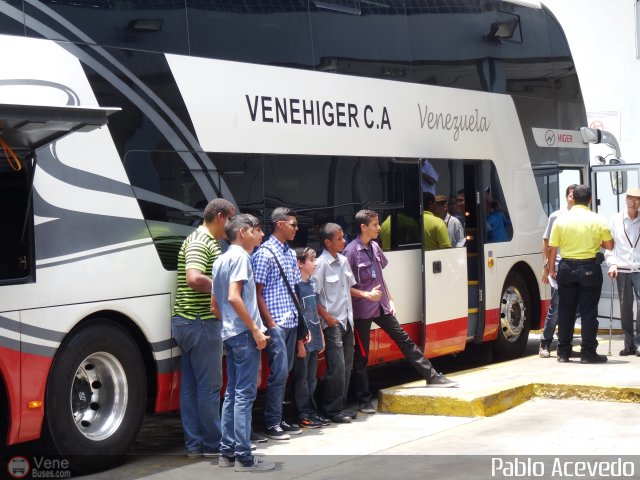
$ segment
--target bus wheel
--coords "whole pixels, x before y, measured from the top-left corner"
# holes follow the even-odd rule
[[[74,334],[62,344],[52,366],[48,381],[45,406],[47,433],[57,452],[69,461],[72,470],[83,473],[102,470],[120,462],[135,440],[144,416],[146,401],[146,379],[144,365],[139,349],[127,332],[116,323],[108,320],[98,320]]]
[[[522,355],[527,343],[531,322],[531,315],[532,311],[529,290],[521,275],[516,272],[511,272],[505,282],[502,293],[500,305],[500,321],[498,334],[493,346],[498,357],[504,360],[516,358]]]

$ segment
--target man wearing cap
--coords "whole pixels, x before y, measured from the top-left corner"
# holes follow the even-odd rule
[[[607,251],[605,255],[609,266],[608,277],[616,279],[620,303],[621,323],[624,334],[624,349],[618,353],[622,356],[635,355],[640,356],[637,347],[635,333],[640,334],[640,309],[637,314],[635,332],[634,331],[633,306],[634,299],[640,308],[640,248],[637,247],[640,239],[640,218],[638,214],[640,207],[640,188],[629,188],[626,194],[626,209],[613,215],[610,222],[610,227],[615,244],[615,248],[611,251]]]
[[[550,248],[548,258],[555,259],[559,248],[563,252],[557,271],[554,262],[549,264],[549,275],[558,281],[559,303],[558,342],[557,359],[561,363],[569,362],[571,351],[576,314],[578,307],[581,315],[581,363],[586,364],[607,362],[607,357],[596,353],[598,342],[596,337],[598,328],[597,309],[603,280],[602,271],[597,259],[601,247],[611,250],[614,244],[606,219],[587,208],[591,201],[591,189],[586,185],[577,185],[573,191],[574,207],[557,219],[552,229],[549,241]]]
[[[436,203],[435,196],[429,192],[425,192],[423,196],[424,211],[423,218],[423,248],[426,250],[433,250],[445,248],[450,248],[451,244],[447,228],[443,220],[435,215],[436,211]]]
[[[460,247],[464,246],[465,240],[464,230],[459,220],[448,212],[447,197],[444,195],[435,195],[436,209],[436,215],[443,220],[447,228],[450,241],[450,244],[455,247]]]

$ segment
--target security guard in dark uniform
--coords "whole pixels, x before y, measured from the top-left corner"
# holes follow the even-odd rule
[[[611,251],[614,244],[606,219],[588,209],[591,199],[591,189],[585,185],[577,185],[574,190],[573,195],[575,206],[555,221],[549,241],[550,248],[548,258],[555,258],[559,247],[563,255],[556,273],[554,261],[549,264],[549,274],[557,279],[559,296],[558,348],[557,353],[557,362],[568,362],[570,357],[577,309],[580,308],[582,337],[581,350],[581,363],[605,363],[608,357],[596,353],[598,343],[596,338],[598,327],[597,310],[603,279],[600,265],[596,258],[602,247]]]

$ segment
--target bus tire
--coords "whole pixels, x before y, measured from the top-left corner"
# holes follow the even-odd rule
[[[494,345],[494,350],[498,358],[502,360],[508,360],[521,357],[527,344],[531,323],[532,308],[530,291],[522,276],[518,272],[512,271],[508,275],[503,288],[500,301],[498,333]]]
[[[68,460],[71,470],[80,473],[87,473],[106,469],[121,462],[137,437],[144,416],[146,403],[146,375],[142,357],[136,344],[125,329],[113,321],[100,319],[74,333],[63,342],[54,360],[48,380],[45,405],[46,433],[58,454]]]

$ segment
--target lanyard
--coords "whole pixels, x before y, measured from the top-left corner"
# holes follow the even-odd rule
[[[633,243],[632,242],[627,232],[624,219],[624,215],[622,215],[622,224],[625,236],[626,237],[628,242],[632,249],[633,251],[636,248],[640,239],[640,233],[639,231],[638,236],[635,242],[635,244]]]
[[[371,277],[372,279],[376,279],[377,277],[376,273],[374,257],[373,252],[374,248],[373,244],[370,243],[372,253],[370,254],[367,246],[366,245],[364,249],[365,253],[370,260],[371,262]]]

